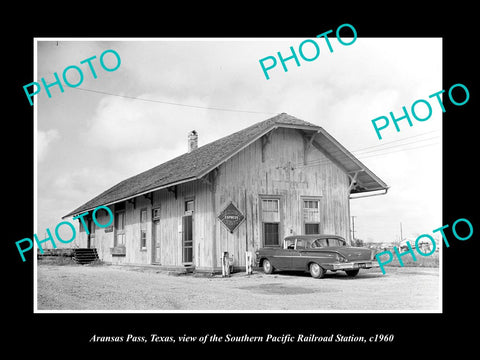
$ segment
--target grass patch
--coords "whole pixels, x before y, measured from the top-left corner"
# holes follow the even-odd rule
[[[78,265],[73,259],[71,256],[38,256],[37,259],[37,264],[40,265],[57,265],[61,266],[74,265]]]
[[[101,259],[97,259],[87,264],[84,265],[86,266],[103,266],[105,265],[104,261],[100,260]]]
[[[416,261],[414,261],[411,254],[406,254],[401,258],[403,263],[403,267],[434,267],[439,268],[439,259],[440,257],[439,252],[435,252],[435,253],[429,256],[422,256],[415,252]],[[393,260],[389,263],[384,266],[400,267],[401,266],[398,259],[394,253]],[[385,261],[388,257],[385,255],[380,257],[381,260]]]
[[[75,262],[71,256],[50,256],[46,255],[48,256],[40,256],[36,259],[38,259],[37,265],[51,265],[66,266],[70,266],[74,265],[77,266],[103,266],[105,265],[104,261],[103,261],[99,259],[95,260],[90,263],[82,265]]]

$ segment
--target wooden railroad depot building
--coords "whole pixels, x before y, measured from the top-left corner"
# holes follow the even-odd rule
[[[337,234],[350,241],[350,198],[353,193],[387,193],[388,186],[321,127],[283,113],[200,147],[197,146],[198,134],[193,130],[189,135],[187,153],[127,179],[100,194],[64,217],[69,217],[92,211],[99,205],[108,206],[114,215],[112,226],[104,228],[96,227],[91,217],[85,217],[89,230],[89,235],[80,223],[76,246],[96,248],[100,259],[106,262],[132,264],[154,264],[167,268],[193,268],[197,271],[218,272],[221,268],[221,256],[226,250],[232,258],[234,268],[245,268],[245,252],[268,246],[280,246],[284,236],[295,234]],[[95,214],[99,223],[106,224],[109,220],[106,210],[100,210]]]

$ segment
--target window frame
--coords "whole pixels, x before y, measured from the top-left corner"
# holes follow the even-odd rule
[[[304,222],[304,235],[320,235],[320,223],[316,223]],[[313,232],[307,231],[307,227],[311,226],[316,226],[318,230],[317,232]]]
[[[279,213],[280,211],[280,199],[278,198],[263,198],[261,199],[262,203],[262,212],[270,212]],[[276,203],[276,210],[273,210],[269,208],[264,207],[264,203],[266,202],[267,203]]]
[[[187,214],[193,214],[193,213],[195,210],[195,199],[193,198],[185,198],[184,201],[184,213]],[[190,210],[189,207],[190,203],[192,206],[192,208]]]
[[[320,222],[321,216],[321,196],[311,196],[307,197],[301,197],[301,207],[302,229],[302,233],[305,235],[319,235],[322,233],[321,220]],[[318,215],[318,220],[314,221],[306,220],[305,209],[317,209]],[[307,232],[307,225],[318,225],[318,233],[313,233]],[[316,202],[318,206],[314,207],[305,207],[306,202]]]
[[[139,223],[140,237],[140,250],[143,251],[147,251],[147,230],[148,214],[148,210],[145,206],[145,208],[141,208],[139,214],[140,219]],[[143,214],[145,215],[143,221],[142,220],[143,216],[141,215]]]
[[[152,221],[159,221],[160,219],[160,207],[158,206],[154,208],[152,208]]]
[[[115,209],[114,230],[114,247],[126,247],[126,234],[125,230],[126,224],[126,214],[125,207],[118,209],[117,210],[117,205]],[[123,218],[123,227],[120,231],[118,228],[118,219],[120,218],[120,214]],[[124,243],[123,244],[119,244],[118,239],[118,235],[123,235],[124,239]]]
[[[282,228],[283,220],[283,196],[279,195],[259,195],[259,211],[260,213],[259,220],[261,228],[261,241],[263,247],[283,247],[283,226]],[[265,224],[277,224],[277,230],[278,240],[276,244],[266,244]],[[277,210],[273,211],[269,206],[266,210],[264,207],[264,201],[269,202],[277,201]],[[274,216],[277,219],[273,220]],[[276,216],[272,215],[276,213]]]
[[[276,222],[262,222],[262,233],[263,243],[264,247],[275,247],[280,246],[280,223]],[[277,236],[277,243],[275,244],[267,244],[266,241],[267,235],[265,231],[266,229],[266,225],[276,225],[277,229],[276,228]]]

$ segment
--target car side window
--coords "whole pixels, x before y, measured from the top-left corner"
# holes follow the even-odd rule
[[[296,248],[297,249],[304,249],[308,247],[308,242],[306,240],[302,239],[297,239]]]
[[[319,248],[328,246],[326,239],[318,239],[313,242],[312,243],[311,247],[314,248]]]
[[[345,246],[345,242],[342,240],[335,238],[330,238],[332,239],[328,239],[328,242],[329,246]]]

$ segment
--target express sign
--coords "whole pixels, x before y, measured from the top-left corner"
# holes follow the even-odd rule
[[[240,212],[232,202],[230,202],[230,204],[220,213],[218,217],[220,221],[224,224],[231,233],[235,232],[234,231],[240,224],[244,219],[244,215]]]

